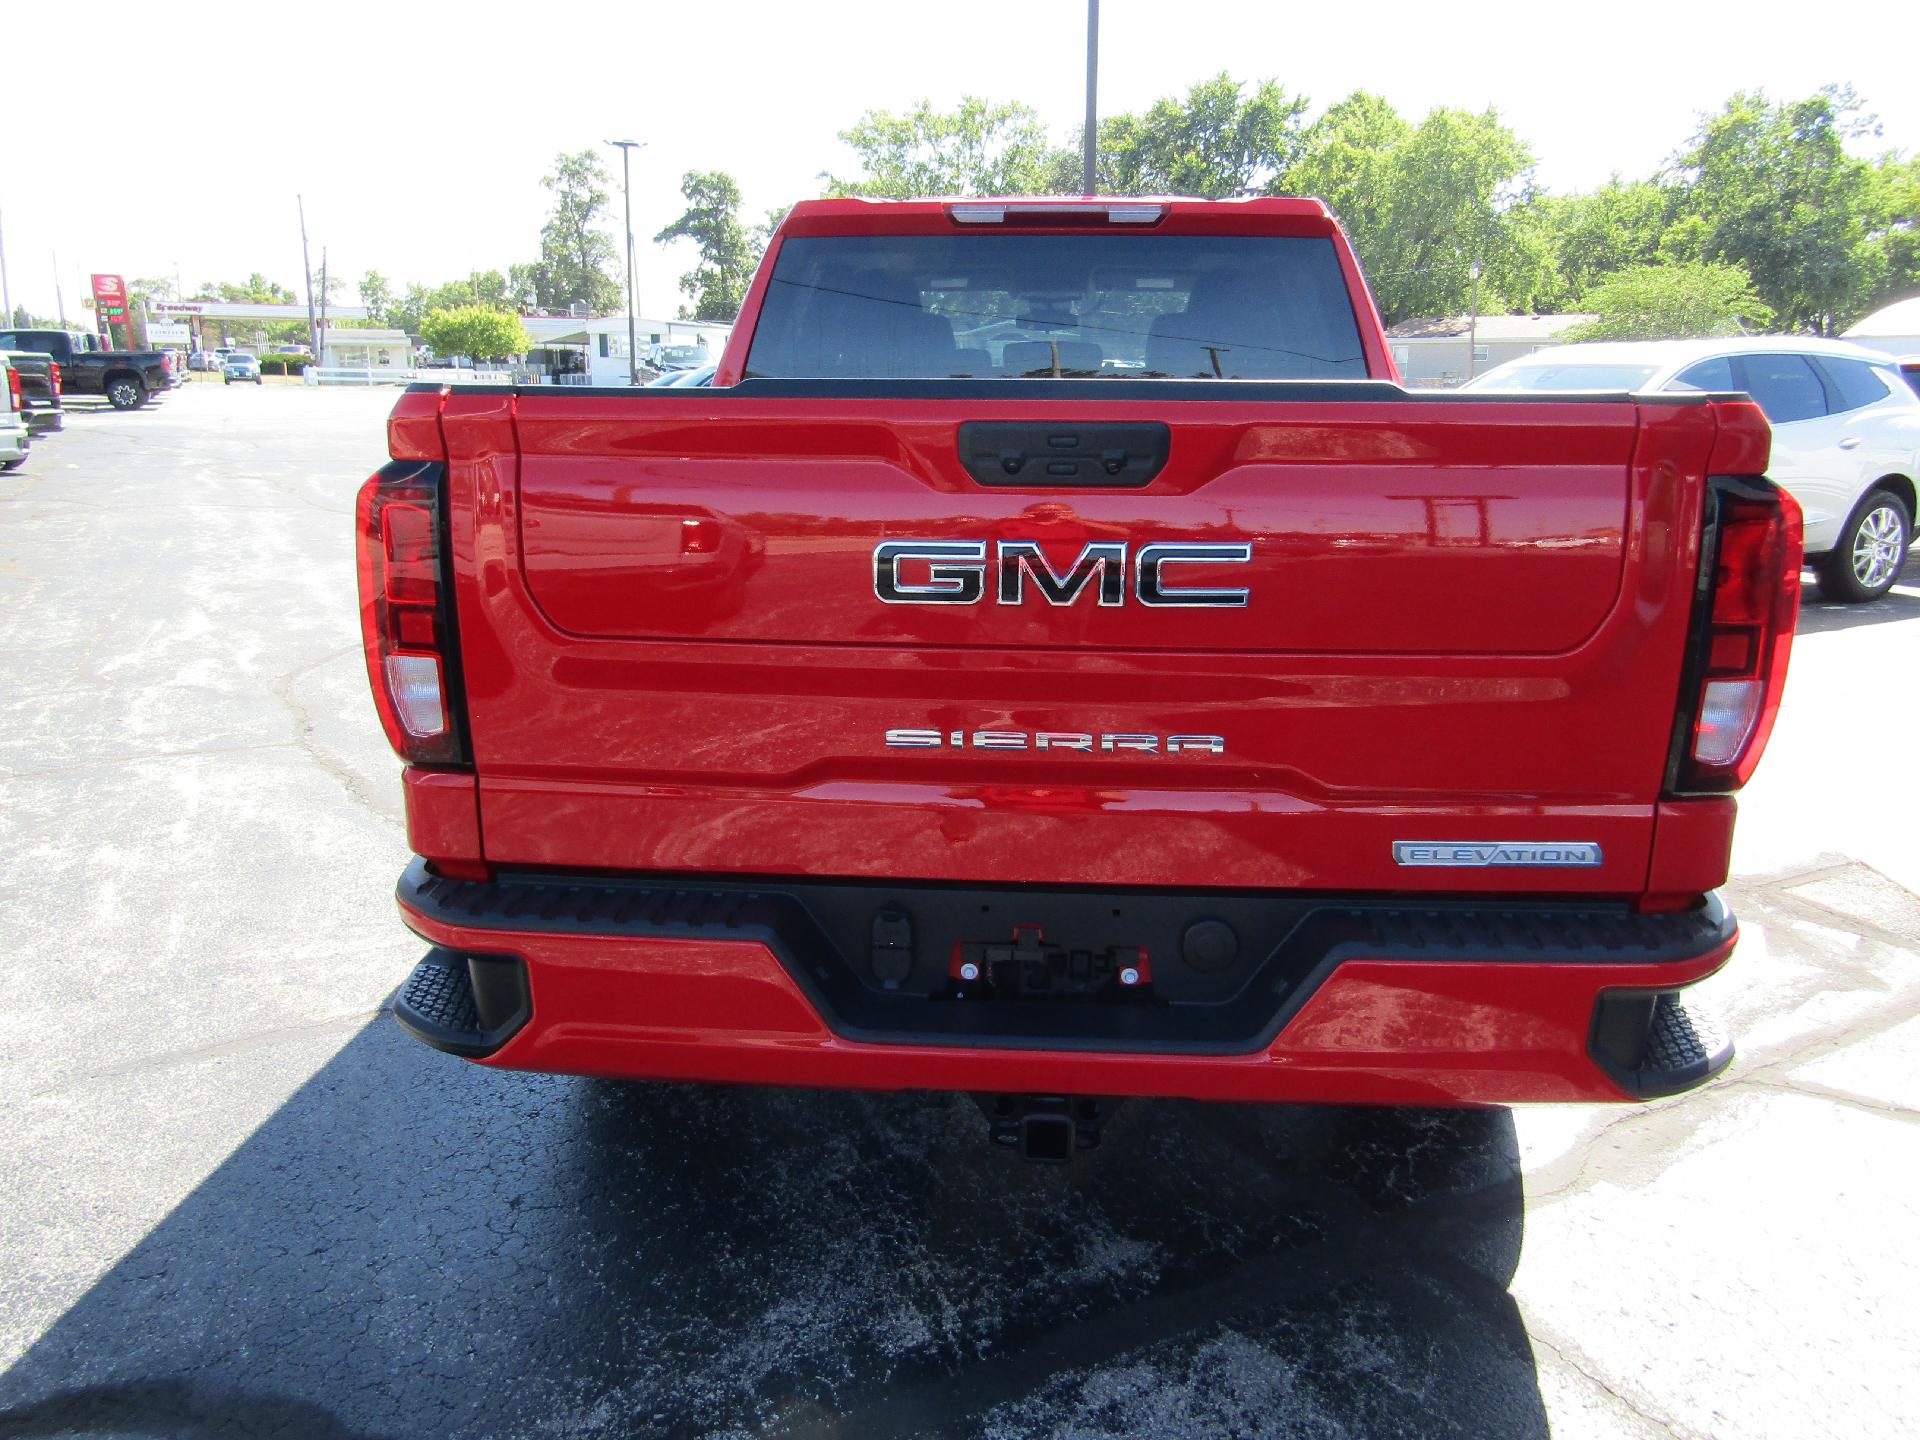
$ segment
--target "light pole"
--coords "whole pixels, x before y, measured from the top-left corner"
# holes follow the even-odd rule
[[[637,354],[637,325],[634,280],[635,257],[631,215],[631,187],[630,164],[631,150],[644,147],[644,143],[626,139],[605,142],[621,149],[623,157],[623,196],[625,212],[627,287],[627,303],[629,326],[629,346],[630,384],[637,386],[639,382]]]
[[[1482,268],[1477,260],[1470,265],[1470,275],[1472,282],[1472,296],[1470,304],[1469,349],[1467,360],[1467,377],[1470,382],[1475,377],[1475,353],[1477,349],[1477,326],[1479,295],[1479,285]]]
[[[1087,31],[1087,61],[1085,125],[1083,135],[1083,194],[1094,194],[1097,144],[1097,79],[1098,55],[1099,0],[1088,0]]]

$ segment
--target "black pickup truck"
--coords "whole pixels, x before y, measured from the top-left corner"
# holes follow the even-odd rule
[[[22,418],[33,435],[64,428],[63,396],[63,379],[59,364],[49,354],[24,351],[0,351],[5,354],[12,368],[20,377],[22,396]]]
[[[60,367],[65,396],[87,395],[104,397],[115,409],[130,410],[143,406],[151,396],[167,391],[172,381],[167,356],[161,351],[126,352],[105,350],[97,337],[77,330],[0,330],[0,350],[34,352],[49,355]]]

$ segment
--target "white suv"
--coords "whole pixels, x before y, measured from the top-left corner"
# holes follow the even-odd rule
[[[1892,357],[1849,344],[1803,337],[1736,337],[1724,339],[1646,342],[1601,342],[1550,347],[1492,369],[1464,388],[1475,391],[1746,392],[1760,405],[1774,428],[1769,476],[1791,493],[1803,508],[1806,552],[1826,598],[1845,601],[1873,600],[1892,587],[1906,558],[1916,513],[1916,479],[1920,479],[1920,398],[1905,384]]]

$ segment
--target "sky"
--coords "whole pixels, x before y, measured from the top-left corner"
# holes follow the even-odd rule
[[[837,134],[869,109],[905,110],[924,97],[945,108],[967,94],[1031,104],[1062,142],[1075,139],[1084,104],[1085,0],[964,0],[960,3],[700,3],[517,5],[329,2],[319,23],[311,7],[204,0],[177,6],[18,5],[4,31],[11,55],[87,57],[87,62],[9,66],[9,116],[44,116],[57,147],[15,140],[0,152],[0,228],[12,301],[53,314],[56,252],[68,316],[78,318],[90,271],[180,276],[188,288],[258,272],[298,289],[302,267],[296,195],[304,198],[312,262],[347,278],[346,302],[364,270],[430,284],[536,257],[548,196],[539,183],[557,153],[600,146],[614,178],[612,223],[620,226],[619,155],[603,142],[634,137],[633,211],[640,311],[660,319],[676,313],[690,245],[656,246],[650,237],[681,213],[680,178],[689,169],[727,169],[742,184],[746,220],[820,191],[820,172],[858,169]],[[1804,8],[1764,3],[1597,7],[1482,0],[1470,7],[1376,1],[1363,5],[1105,0],[1101,8],[1100,111],[1138,110],[1223,69],[1242,81],[1271,79],[1320,108],[1364,86],[1416,118],[1435,106],[1493,107],[1535,152],[1539,183],[1560,193],[1654,171],[1731,92],[1748,87],[1796,98],[1828,83],[1850,83],[1883,125],[1877,148],[1920,149],[1920,88],[1912,78],[1913,0],[1856,0],[1842,24],[1806,23]]]

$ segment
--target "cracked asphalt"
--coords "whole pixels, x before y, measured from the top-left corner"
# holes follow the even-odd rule
[[[1735,1069],[1702,1093],[1644,1107],[1444,1113],[1134,1103],[1120,1111],[1104,1148],[1070,1170],[1024,1167],[983,1143],[983,1122],[965,1099],[615,1085],[481,1071],[408,1042],[382,1010],[421,950],[395,920],[390,889],[406,857],[396,772],[367,701],[352,595],[351,498],[382,452],[387,394],[193,385],[150,412],[79,411],[0,486],[0,1436],[1408,1436],[1907,1436],[1920,1412],[1920,866],[1912,719],[1920,713],[1920,567],[1880,606],[1807,608],[1774,746],[1745,797],[1731,898],[1745,925],[1736,961],[1709,988],[1741,1040]]]

